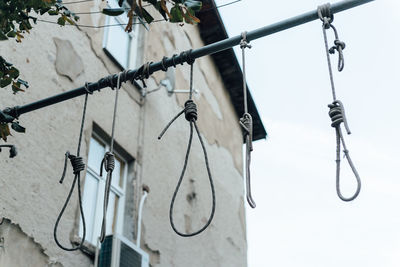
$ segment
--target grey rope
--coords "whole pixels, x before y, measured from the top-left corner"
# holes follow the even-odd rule
[[[175,233],[183,237],[189,237],[197,235],[204,231],[211,223],[213,219],[215,212],[216,203],[215,190],[211,173],[206,149],[202,138],[199,131],[196,121],[198,116],[197,113],[197,108],[196,104],[192,101],[193,81],[193,61],[191,61],[190,82],[190,92],[189,99],[185,103],[185,108],[176,115],[167,125],[158,137],[159,141],[164,134],[174,121],[184,113],[187,121],[189,121],[190,128],[190,132],[188,145],[185,157],[183,168],[172,198],[170,205],[169,216],[171,226]],[[206,223],[202,228],[197,231],[190,233],[183,233],[179,231],[176,227],[174,223],[173,216],[173,212],[175,200],[180,187],[184,177],[187,166],[192,142],[193,138],[193,124],[199,139],[203,152],[212,195],[212,208],[211,213]]]
[[[332,121],[331,127],[335,128],[336,136],[336,190],[339,198],[344,201],[352,201],[359,195],[361,188],[361,179],[352,161],[347,148],[345,142],[340,125],[343,121],[347,134],[351,134],[345,114],[344,106],[341,101],[336,99],[336,95],[330,56],[335,50],[339,52],[338,71],[342,71],[344,66],[343,48],[345,48],[345,44],[339,40],[336,28],[331,24],[333,21],[333,15],[330,10],[330,3],[318,7],[318,15],[323,23],[322,27],[323,31],[325,47],[327,59],[333,99],[332,104],[329,104],[329,115]],[[344,197],[341,192],[340,185],[340,167],[341,159],[340,147],[342,143],[343,152],[356,179],[357,183],[357,188],[354,194],[350,197]],[[326,31],[329,27],[333,29],[335,36],[334,46],[329,49]]]
[[[112,174],[115,167],[114,145],[115,127],[116,118],[118,102],[118,93],[121,86],[121,76],[126,76],[126,71],[118,73],[118,76],[115,96],[114,107],[111,138],[110,151],[106,152],[102,160],[100,168],[100,177],[103,173],[103,167],[107,173],[105,189],[103,207],[103,215],[100,239],[101,244],[104,241],[106,233],[106,223],[107,211],[112,179]]]
[[[243,130],[244,135],[246,143],[246,197],[249,204],[252,208],[256,208],[256,204],[252,197],[251,190],[250,173],[251,151],[253,151],[252,141],[253,139],[253,123],[252,116],[248,113],[247,93],[246,76],[245,53],[245,48],[251,48],[251,45],[247,41],[247,32],[242,32],[242,39],[240,43],[240,47],[242,50],[243,79],[243,87],[244,109],[244,113],[242,118],[240,118],[239,122]]]
[[[54,239],[57,245],[62,249],[68,251],[73,251],[81,249],[85,240],[86,234],[86,226],[84,214],[83,209],[81,191],[81,185],[80,180],[81,176],[80,173],[85,170],[85,165],[82,157],[80,157],[80,152],[84,126],[88,97],[88,92],[85,96],[84,105],[82,118],[76,157],[70,154],[69,150],[65,154],[64,169],[61,177],[59,183],[63,183],[66,174],[67,168],[67,163],[68,159],[69,159],[73,168],[74,178],[69,193],[65,202],[58,216],[55,224],[53,233]],[[59,241],[57,236],[57,232],[58,226],[60,221],[71,198],[76,183],[77,181],[78,195],[80,214],[82,219],[83,231],[83,235],[81,240],[78,246],[70,248],[63,246]]]

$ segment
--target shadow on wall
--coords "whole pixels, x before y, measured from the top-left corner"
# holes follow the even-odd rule
[[[33,239],[23,232],[19,225],[13,223],[8,219],[4,218],[0,218],[0,266],[11,266],[16,267],[35,266],[58,267],[62,267],[63,265],[57,262],[51,261],[49,257],[44,252],[44,250],[40,244],[36,243]]]

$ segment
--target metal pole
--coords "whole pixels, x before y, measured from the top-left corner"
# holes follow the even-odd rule
[[[310,22],[319,18],[318,17],[317,10],[314,10],[261,28],[248,32],[247,37],[248,41],[254,40],[263,37],[291,28]],[[25,113],[64,101],[76,97],[86,94],[87,92],[86,88],[83,86],[69,91],[22,106],[18,106],[4,109],[3,112],[16,118]],[[239,35],[193,50],[190,53],[191,58],[194,59],[219,52],[233,47],[239,44],[242,37]],[[334,14],[375,0],[345,0],[331,5],[331,12]],[[100,79],[97,83],[89,83],[88,88],[91,92],[108,87],[112,84],[116,85],[118,76],[117,74],[114,74]],[[165,60],[164,63],[164,67],[168,68],[177,64],[182,64],[188,61],[187,54],[181,53]],[[125,82],[128,80],[137,79],[138,69],[127,71],[125,77],[121,77],[121,82]],[[162,70],[163,63],[160,61],[155,63],[151,63],[149,67],[149,74]]]

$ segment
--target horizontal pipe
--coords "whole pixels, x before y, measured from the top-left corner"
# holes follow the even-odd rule
[[[83,86],[63,93],[28,104],[5,109],[3,112],[16,118],[25,113],[32,111],[70,99],[76,97],[83,95],[87,93],[87,89],[91,92],[105,88],[117,83],[117,73],[103,78],[95,83],[90,83],[87,87]],[[310,22],[319,18],[316,10],[315,10],[257,29],[247,33],[247,40],[250,41],[263,37],[291,28]],[[219,52],[233,47],[240,44],[242,37],[238,35],[194,50],[190,50],[190,57],[194,59]],[[176,66],[176,64],[182,64],[186,62],[189,54],[184,52],[179,55],[175,55],[162,61],[149,64],[149,74],[162,70],[164,65],[165,68]],[[331,5],[331,13],[334,14],[375,0],[345,0]],[[125,77],[121,77],[121,82],[125,82],[129,80],[138,79],[137,74],[139,69],[127,71]]]

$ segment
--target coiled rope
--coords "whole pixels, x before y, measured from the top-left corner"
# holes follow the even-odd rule
[[[113,118],[112,125],[112,130],[110,147],[110,151],[106,152],[102,160],[100,168],[100,177],[103,173],[103,167],[107,173],[105,188],[103,207],[103,215],[101,231],[100,237],[99,239],[101,243],[104,241],[106,234],[106,221],[109,198],[112,180],[112,174],[115,167],[114,144],[115,125],[116,119],[118,100],[118,93],[121,86],[121,75],[125,81],[126,71],[123,71],[118,74],[115,97],[114,106]],[[111,83],[111,88],[114,89],[114,85],[115,84]],[[112,80],[112,76],[110,76],[110,80]]]
[[[252,116],[248,113],[247,92],[246,76],[245,55],[245,49],[253,47],[247,42],[247,32],[242,32],[242,39],[240,43],[240,48],[242,49],[243,83],[244,112],[242,118],[240,118],[239,122],[242,128],[243,128],[243,132],[246,144],[246,195],[247,201],[252,208],[256,208],[256,204],[252,197],[251,190],[250,173],[251,151],[253,151],[252,141],[253,139],[253,123]]]
[[[166,126],[158,137],[159,141],[167,130],[177,118],[181,116],[184,113],[187,121],[189,121],[190,129],[190,133],[188,145],[185,157],[184,164],[181,174],[176,187],[171,201],[170,206],[169,214],[170,224],[175,233],[183,237],[189,237],[197,235],[204,231],[208,227],[212,221],[215,213],[216,201],[215,192],[212,175],[210,170],[208,158],[206,149],[198,128],[196,121],[198,117],[196,104],[192,101],[193,89],[193,67],[194,59],[190,58],[190,49],[185,56],[188,58],[187,62],[191,65],[190,74],[190,88],[189,99],[185,103],[185,108],[176,115]],[[179,231],[176,227],[173,218],[173,212],[175,200],[180,187],[184,177],[187,166],[189,156],[193,137],[193,124],[197,133],[204,155],[207,172],[209,178],[210,186],[212,194],[212,208],[211,213],[206,223],[202,228],[197,231],[190,233],[186,234]]]
[[[80,157],[80,151],[85,119],[88,98],[88,94],[93,94],[88,88],[88,83],[86,83],[85,86],[87,92],[85,96],[82,118],[77,151],[77,155],[72,155],[68,150],[65,154],[64,169],[61,177],[59,183],[63,183],[66,174],[67,168],[67,163],[68,159],[69,159],[73,169],[74,179],[71,186],[69,193],[65,202],[58,216],[55,224],[53,233],[54,239],[57,245],[62,249],[68,251],[73,251],[81,249],[85,240],[86,234],[86,226],[84,214],[82,205],[81,186],[80,180],[81,176],[80,173],[85,170],[85,164],[82,157]],[[78,246],[70,248],[63,246],[59,241],[57,235],[57,231],[59,223],[71,198],[74,188],[77,182],[79,204],[80,214],[82,219],[83,231],[83,235],[81,240]]]
[[[334,54],[336,50],[339,54],[338,67],[338,72],[342,71],[344,67],[344,63],[343,50],[345,46],[344,42],[340,41],[338,35],[336,28],[332,25],[333,19],[333,15],[331,12],[329,3],[318,7],[318,15],[323,23],[322,27],[328,65],[330,79],[333,99],[332,104],[329,104],[329,115],[332,121],[331,127],[335,128],[336,136],[336,190],[339,198],[344,201],[352,201],[359,195],[361,187],[361,180],[357,171],[352,161],[345,143],[340,125],[343,121],[348,134],[351,134],[345,114],[344,107],[341,101],[336,99],[336,95],[330,56],[330,54]],[[357,181],[357,188],[354,194],[350,197],[344,197],[341,192],[340,185],[340,170],[341,156],[340,147],[342,143],[344,156],[345,156]],[[335,37],[334,46],[330,48],[328,47],[328,43],[326,31],[329,27],[333,29]]]

